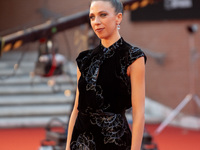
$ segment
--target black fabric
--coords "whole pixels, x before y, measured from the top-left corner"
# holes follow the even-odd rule
[[[136,47],[132,46],[123,40],[123,38],[121,38],[107,49],[101,44],[96,48],[92,50],[82,51],[79,55],[76,60],[78,66],[81,73],[81,76],[78,82],[79,94],[79,103],[78,108],[79,112],[77,118],[74,128],[71,141],[71,150],[80,150],[84,149],[91,150],[123,150],[129,150],[131,145],[131,132],[128,125],[127,121],[125,117],[125,110],[131,107],[131,86],[129,77],[127,75],[127,70],[128,66],[132,64],[135,60],[141,57],[145,57],[145,64],[146,62],[146,57],[142,50]]]

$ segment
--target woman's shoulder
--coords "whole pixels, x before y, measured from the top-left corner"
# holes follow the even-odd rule
[[[127,58],[130,65],[132,63],[137,59],[141,57],[144,57],[145,61],[145,64],[147,59],[147,58],[145,54],[141,48],[132,44],[131,44],[127,42],[125,42],[123,51],[124,55],[122,55],[122,56]]]
[[[90,50],[85,50],[79,53],[77,58],[76,59],[77,65],[80,71],[81,71],[85,63],[90,56],[93,50],[94,49],[88,49]]]
[[[77,59],[76,57],[76,61],[78,59],[82,59],[87,56],[90,55],[93,50],[94,49],[88,49],[90,50],[86,50],[82,51],[79,53]]]
[[[125,41],[124,44],[125,51],[128,52],[132,53],[133,52],[139,51],[144,53],[140,47],[133,45],[135,44],[130,44],[130,43]]]

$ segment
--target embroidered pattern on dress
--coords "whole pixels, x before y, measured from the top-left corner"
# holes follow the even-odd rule
[[[93,137],[92,133],[86,134],[86,132],[83,132],[85,133],[79,135],[76,141],[73,141],[70,146],[71,148],[71,150],[96,150],[96,145],[94,141],[94,137]]]
[[[87,91],[90,90],[96,91],[96,85],[97,79],[99,74],[100,66],[106,58],[108,58],[112,57],[115,53],[115,49],[117,49],[121,44],[122,46],[123,42],[122,38],[118,40],[118,41],[108,48],[106,48],[102,45],[100,45],[100,49],[102,50],[102,53],[100,53],[93,57],[89,66],[85,69],[83,73],[83,77],[84,77],[88,84],[86,85],[86,89]]]
[[[128,58],[129,62],[128,60],[128,66],[132,64],[137,58],[144,56],[144,53],[137,47],[131,47],[133,48],[129,49],[129,54]]]
[[[104,136],[104,144],[113,143],[119,146],[126,146],[126,143],[121,139],[124,134],[126,133],[127,129],[127,128],[121,114],[117,114],[106,112],[99,112],[95,113],[92,113],[90,114],[91,118],[90,120],[91,124],[99,126],[101,129],[101,134],[105,135]]]
[[[86,89],[87,91],[91,90],[96,91],[96,84],[99,72],[100,66],[101,63],[102,65],[102,62],[99,58],[98,60],[98,56],[94,57],[93,58],[90,66],[85,69],[85,73],[83,73],[83,75],[85,79],[87,82]]]
[[[86,56],[85,56],[81,59],[76,59],[78,65],[81,72],[82,72],[82,68],[86,61],[90,56],[92,52],[93,51],[89,50]]]
[[[116,52],[112,49],[114,48],[105,48],[103,49],[104,53],[104,58],[108,58],[112,57],[115,53]]]
[[[101,86],[99,85],[97,85],[96,88],[96,103],[99,108],[102,108],[104,104],[103,90]]]
[[[123,42],[122,38],[118,40],[118,41],[108,48],[106,48],[102,45],[100,45],[100,50],[102,50],[92,57],[90,64],[85,68],[81,72],[82,77],[86,80],[87,84],[86,85],[86,91],[94,91],[96,94],[96,101],[98,107],[99,105],[99,108],[105,108],[108,106],[104,106],[103,90],[102,89],[100,85],[97,85],[97,81],[100,69],[101,64],[103,63],[105,59],[112,57],[115,53],[115,49],[117,49],[121,44],[122,46]],[[81,67],[82,68],[83,68],[83,64],[88,61],[89,57],[93,54],[92,53],[91,51],[88,52],[90,53],[81,60],[82,61],[78,60]]]

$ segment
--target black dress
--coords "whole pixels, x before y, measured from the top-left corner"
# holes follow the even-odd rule
[[[106,48],[101,44],[93,50],[84,51],[80,53],[76,60],[78,66],[81,73],[81,76],[78,82],[79,94],[79,101],[78,108],[79,112],[75,123],[70,144],[71,150],[130,150],[131,146],[131,132],[128,125],[125,115],[125,110],[131,107],[131,86],[129,77],[127,75],[127,67],[135,61],[138,57],[144,57],[146,63],[146,57],[142,50],[136,47],[134,47],[124,41],[122,37],[118,41],[108,48]]]

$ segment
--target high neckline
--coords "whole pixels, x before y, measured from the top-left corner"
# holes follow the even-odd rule
[[[123,40],[122,36],[120,39],[107,48],[103,46],[101,42],[100,43],[100,47],[103,52],[106,52],[115,50],[120,46],[122,45],[124,40]]]

